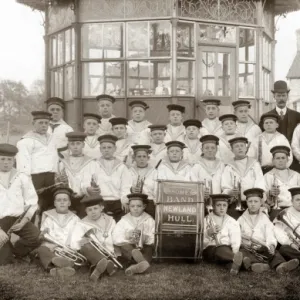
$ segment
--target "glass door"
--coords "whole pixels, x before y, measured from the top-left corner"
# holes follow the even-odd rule
[[[220,114],[231,113],[232,111],[232,107],[231,103],[235,100],[236,79],[235,60],[235,48],[230,48],[210,46],[199,46],[198,58],[198,78],[199,82],[198,89],[198,99],[202,100],[205,98],[217,98],[221,100]]]

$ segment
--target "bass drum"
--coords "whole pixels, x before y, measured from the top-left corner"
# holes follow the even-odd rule
[[[167,259],[178,259],[198,261],[201,257],[203,241],[204,211],[203,184],[198,182],[164,181],[158,181],[158,190],[156,211],[155,252],[154,257],[160,261]]]

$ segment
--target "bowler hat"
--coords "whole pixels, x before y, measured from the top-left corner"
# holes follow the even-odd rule
[[[286,93],[284,92],[289,93],[290,91],[290,89],[288,89],[287,84],[285,81],[279,80],[274,83],[274,87],[272,91],[272,93]]]

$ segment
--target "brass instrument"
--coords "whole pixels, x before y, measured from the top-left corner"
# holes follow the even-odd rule
[[[123,269],[123,267],[121,263],[117,260],[117,256],[112,252],[108,249],[106,248],[104,244],[100,242],[95,233],[96,229],[92,228],[86,232],[84,236],[85,237],[89,238],[91,240],[90,243],[94,248],[106,258],[110,260],[114,263],[115,267],[119,267],[119,268]]]
[[[204,179],[204,187],[209,194],[212,194],[213,193],[212,184],[212,180],[208,180]],[[210,212],[213,210],[212,201],[211,197],[209,197],[205,199],[207,211]]]
[[[62,185],[60,186],[70,188],[69,183],[68,177],[66,172],[65,168],[64,168],[60,170],[59,166],[58,168],[58,172],[55,175],[55,183],[58,185]]]
[[[6,242],[10,240],[10,237],[13,231],[12,230],[13,226],[20,223],[26,215],[30,208],[31,208],[30,204],[23,213],[19,216],[8,230],[6,233],[8,237],[7,241],[0,244],[0,250],[6,243]]]
[[[261,253],[258,252],[258,250],[262,247],[266,247],[267,249],[266,245],[258,240],[244,234],[242,234],[242,247],[246,250],[253,254],[257,259],[259,261],[263,263],[269,262],[268,261],[272,253],[269,253],[270,255],[265,255]]]
[[[277,220],[282,222],[284,224],[293,231],[289,233],[287,233],[288,237],[293,241],[291,242],[298,246],[299,249],[300,247],[300,234],[296,232],[298,231],[296,230],[300,227],[300,223],[295,227],[292,225],[288,219],[287,215],[287,211],[286,210],[282,210],[277,216]]]
[[[238,195],[234,197],[234,201],[236,202],[236,210],[239,211],[243,211],[244,209],[242,208],[241,199],[241,180],[237,180],[237,178],[238,177],[234,176],[234,181],[233,185],[234,189],[238,190]]]
[[[55,255],[61,257],[65,258],[69,260],[73,261],[76,266],[81,266],[85,265],[87,261],[86,257],[74,250],[69,247],[65,246],[59,242],[54,239],[50,234],[46,233],[43,237],[45,241],[49,242],[56,245],[57,246],[54,250]]]
[[[216,225],[214,221],[212,216],[212,212],[211,212],[207,215],[206,219],[207,217],[207,228],[212,228],[214,231],[216,227]],[[216,234],[213,234],[212,238],[213,238],[216,244],[216,246],[220,246],[221,244],[220,240],[218,236],[218,233],[214,233]]]
[[[37,190],[36,191],[36,192],[38,195],[41,194],[46,191],[50,189],[52,189],[58,186],[63,186],[63,183],[62,182],[58,182],[54,184],[46,187],[41,188]]]
[[[273,207],[274,210],[280,210],[280,208],[278,202],[278,196],[270,196],[271,200],[271,204],[274,204]],[[277,179],[275,174],[273,174],[273,182],[272,186],[273,188],[277,188],[279,187]]]
[[[96,174],[93,174],[91,178],[91,184],[90,182],[91,187],[96,188],[100,187],[99,186],[97,183],[98,179]]]
[[[145,177],[141,177],[139,174],[137,180],[135,187],[134,185],[134,189],[138,191],[134,191],[137,193],[141,193],[143,192],[143,188],[145,179]]]

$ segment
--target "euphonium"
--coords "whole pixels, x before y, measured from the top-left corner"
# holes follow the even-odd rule
[[[236,206],[236,210],[241,211],[245,210],[242,208],[241,199],[241,180],[237,180],[237,178],[238,177],[234,176],[234,182],[233,187],[238,191],[238,195],[233,198],[235,198]]]
[[[278,196],[272,196],[270,197],[271,199],[272,204],[274,204],[273,209],[277,210],[281,210],[280,209],[278,202]],[[279,186],[278,187],[278,182],[275,174],[273,174],[273,182],[272,187],[274,188],[278,188]]]
[[[214,231],[216,227],[216,225],[212,217],[212,212],[211,212],[207,215],[206,219],[207,217],[207,228],[212,228]],[[216,246],[220,246],[221,244],[220,240],[218,236],[218,233],[214,233],[216,234],[212,234],[214,235],[212,236],[215,241],[216,245]]]
[[[84,236],[90,239],[90,244],[100,253],[106,258],[110,260],[114,263],[115,267],[119,267],[119,268],[123,269],[123,267],[121,263],[117,260],[117,256],[112,252],[108,249],[106,248],[104,244],[100,242],[95,233],[96,229],[92,228],[86,232]]]
[[[212,180],[208,180],[204,179],[204,187],[206,191],[208,191],[209,194],[212,194],[213,193],[212,188]],[[205,199],[206,203],[206,207],[208,212],[212,211],[213,209],[211,197],[209,197]]]
[[[259,253],[258,250],[262,247],[266,247],[266,245],[258,240],[244,234],[242,234],[242,247],[247,250],[251,253],[261,262],[267,262],[269,258],[269,256]],[[271,253],[270,254],[271,256]]]
[[[87,261],[86,257],[74,250],[66,246],[65,246],[56,240],[52,236],[47,233],[45,234],[44,235],[44,240],[56,245],[57,246],[54,250],[55,255],[61,257],[68,259],[72,261],[73,261],[76,266],[81,266],[85,265]]]
[[[277,216],[277,220],[282,222],[283,223],[289,228],[293,231],[289,233],[287,233],[289,238],[291,239],[294,244],[298,246],[299,249],[300,247],[300,234],[296,231],[300,225],[300,224],[294,227],[288,219],[287,215],[287,211],[286,210],[282,210]]]

